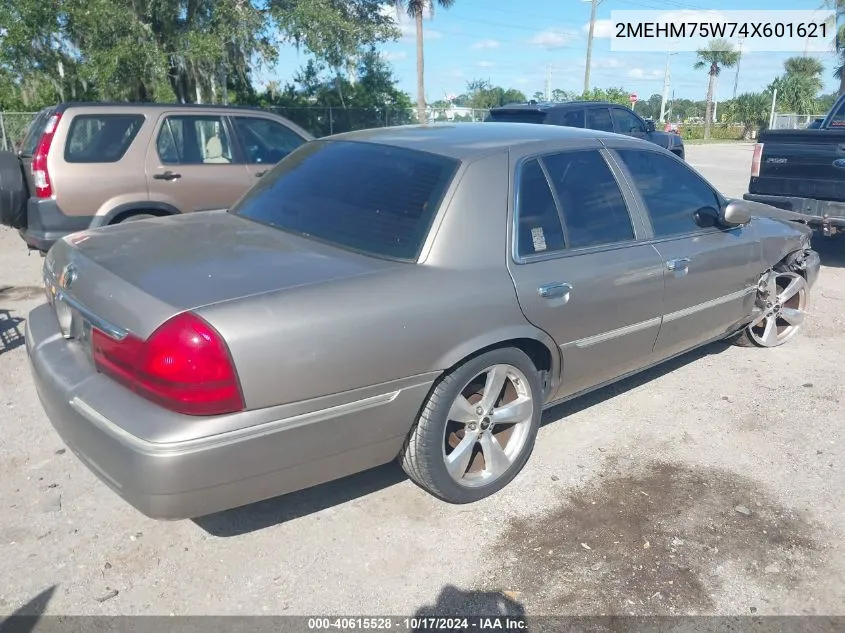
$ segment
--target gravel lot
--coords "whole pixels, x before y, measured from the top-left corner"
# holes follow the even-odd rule
[[[774,351],[713,345],[663,367],[548,412],[533,457],[521,475],[501,493],[474,506],[446,506],[414,487],[395,465],[197,522],[155,522],[137,513],[104,486],[65,449],[42,412],[30,380],[23,344],[23,318],[41,300],[39,256],[29,256],[15,232],[0,228],[0,386],[0,579],[0,613],[34,609],[51,614],[413,614],[455,609],[484,611],[497,599],[529,614],[845,614],[845,477],[843,473],[843,364],[845,360],[845,239],[817,240],[825,264],[814,292],[812,317],[802,337]],[[689,146],[688,159],[728,195],[744,193],[753,148],[748,145]]]

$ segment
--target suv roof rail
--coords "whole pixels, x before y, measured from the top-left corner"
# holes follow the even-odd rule
[[[87,102],[81,101],[67,101],[54,106],[57,111],[63,111],[72,107],[136,107],[169,109],[178,108],[183,108],[190,109],[194,108],[211,109],[259,111],[265,112],[269,110],[254,106],[211,104],[203,104],[171,102],[167,103],[161,102],[118,102],[96,101]]]

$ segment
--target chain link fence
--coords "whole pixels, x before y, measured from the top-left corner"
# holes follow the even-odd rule
[[[786,113],[784,114],[775,114],[773,122],[772,129],[802,129],[818,118],[824,118],[825,114],[802,114]]]
[[[36,116],[36,112],[0,112],[0,151],[14,151],[22,141],[27,129]]]
[[[416,108],[348,108],[316,105],[295,107],[270,107],[265,109],[291,120],[317,137],[363,129],[394,126],[418,123]],[[28,126],[36,116],[36,112],[0,112],[0,151],[11,151],[18,147],[24,136]],[[453,107],[446,109],[429,109],[428,114],[429,122],[477,122],[485,120],[488,110]]]

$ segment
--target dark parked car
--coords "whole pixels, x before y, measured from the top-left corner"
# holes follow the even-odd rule
[[[560,103],[541,103],[531,101],[525,104],[510,104],[492,108],[486,120],[490,122],[513,122],[546,124],[590,129],[627,135],[648,141],[667,149],[684,160],[685,154],[683,140],[679,135],[656,130],[655,122],[641,117],[629,108],[614,103],[591,101],[576,101]]]
[[[751,162],[751,174],[745,199],[770,205],[794,213],[795,218],[821,230],[825,236],[845,231],[845,95],[834,104],[820,123],[813,122],[805,129],[764,130],[760,133]]]

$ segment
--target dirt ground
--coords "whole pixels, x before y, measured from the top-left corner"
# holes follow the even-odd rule
[[[28,256],[16,233],[1,229],[0,248],[0,613],[36,611],[52,614],[419,614],[489,611],[497,605],[528,614],[845,614],[845,536],[843,450],[845,334],[845,237],[816,242],[825,263],[813,295],[812,314],[804,334],[780,349],[762,351],[715,344],[647,373],[547,412],[534,454],[523,473],[500,494],[472,506],[447,506],[417,489],[392,465],[310,490],[196,521],[158,522],[144,518],[107,489],[64,447],[42,412],[26,367],[23,318],[41,300],[39,256]],[[741,195],[747,182],[752,147],[746,145],[689,146],[687,158],[728,195]]]

